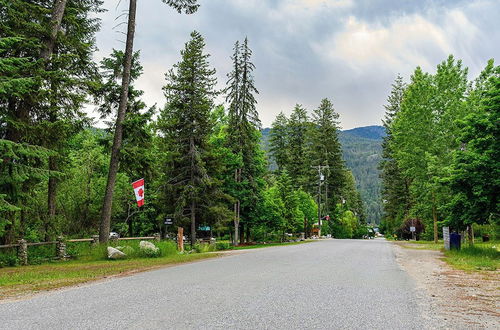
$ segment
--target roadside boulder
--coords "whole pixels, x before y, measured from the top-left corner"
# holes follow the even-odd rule
[[[127,256],[126,255],[126,254],[121,251],[117,249],[112,247],[108,247],[107,250],[109,260],[110,259],[121,259]]]
[[[159,248],[154,245],[153,243],[146,241],[140,241],[139,246],[141,251],[145,252],[147,254],[152,254],[154,255],[159,253]]]

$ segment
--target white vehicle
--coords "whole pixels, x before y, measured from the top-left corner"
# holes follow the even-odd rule
[[[110,232],[109,237],[109,239],[118,239],[120,236],[118,233],[114,232]]]

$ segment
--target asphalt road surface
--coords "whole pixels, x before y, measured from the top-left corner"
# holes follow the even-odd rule
[[[31,299],[0,304],[0,329],[9,329],[223,329],[417,329],[438,327],[425,310],[426,304],[408,275],[398,266],[390,242],[378,240],[328,240],[299,245],[276,247],[254,250],[235,255],[167,268],[35,296]]]

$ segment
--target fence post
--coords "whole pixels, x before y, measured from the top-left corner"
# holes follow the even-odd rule
[[[154,240],[156,241],[160,241],[160,234],[158,233],[154,233],[153,236],[154,236]]]
[[[66,259],[66,244],[64,238],[65,237],[60,236],[57,238],[56,249],[56,254],[57,258],[62,260]]]
[[[96,246],[99,244],[99,235],[93,235],[92,237],[91,246],[95,247]]]
[[[20,262],[21,265],[28,265],[28,248],[26,240],[22,239],[21,239],[17,241],[19,245],[18,250],[18,258]]]
[[[181,253],[182,252],[184,251],[183,242],[183,227],[178,227],[177,243],[178,249]]]

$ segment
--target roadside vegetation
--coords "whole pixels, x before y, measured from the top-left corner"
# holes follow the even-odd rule
[[[454,268],[469,271],[495,271],[500,269],[500,241],[476,242],[472,245],[466,244],[459,250],[452,250],[446,251],[444,248],[444,243],[440,240],[437,244],[431,241],[409,241],[399,245],[405,248],[417,249],[438,250],[443,252],[444,256],[443,260]]]
[[[104,260],[100,254],[101,249],[97,249],[96,255],[68,261],[56,261],[39,265],[33,265],[22,267],[9,267],[0,269],[0,299],[14,298],[28,294],[75,285],[106,278],[112,276],[124,275],[170,265],[194,261],[218,256],[217,254],[211,253],[206,253],[180,254],[176,253],[165,255],[155,258],[142,258],[130,257],[126,259],[118,260]]]
[[[500,130],[500,66],[496,65],[493,59],[489,60],[480,74],[471,80],[468,76],[468,68],[458,59],[451,55],[439,64],[434,72],[428,73],[418,66],[408,79],[397,76],[387,101],[384,125],[387,134],[383,143],[383,159],[380,165],[382,181],[382,196],[384,203],[384,215],[380,229],[388,236],[396,235],[399,240],[412,238],[412,228],[418,239],[431,240],[437,243],[442,233],[442,227],[447,226],[451,231],[467,235],[469,240],[480,231],[486,239],[497,239],[500,234],[500,204],[498,199],[500,188]],[[468,254],[474,255],[474,249],[470,247]]]

